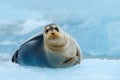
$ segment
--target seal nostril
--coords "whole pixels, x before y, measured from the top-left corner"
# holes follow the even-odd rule
[[[53,35],[54,35],[54,33],[50,33]]]

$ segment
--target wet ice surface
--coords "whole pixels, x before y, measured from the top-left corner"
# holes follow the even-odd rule
[[[111,60],[103,59],[105,60],[99,59],[84,59],[81,64],[82,65],[77,65],[73,67],[67,68],[62,68],[54,69],[46,68],[32,67],[28,67],[22,66],[15,64],[11,63],[9,59],[3,60],[5,59],[1,59],[0,62],[0,80],[120,80],[120,60]]]

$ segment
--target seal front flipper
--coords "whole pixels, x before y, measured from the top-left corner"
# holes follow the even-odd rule
[[[12,57],[11,60],[13,63],[18,63],[18,50],[17,50]]]
[[[68,59],[63,62],[62,64],[66,64],[74,61],[75,59],[75,57],[72,57]]]

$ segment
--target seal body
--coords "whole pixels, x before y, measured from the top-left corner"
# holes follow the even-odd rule
[[[23,65],[36,66],[43,67],[60,68],[70,67],[75,65],[81,62],[82,54],[80,48],[75,40],[69,35],[62,30],[61,30],[59,26],[55,24],[50,24],[48,25],[44,28],[43,33],[41,33],[36,36],[35,36],[27,41],[22,45],[21,46],[15,53],[12,58],[12,62],[19,63],[17,64]]]
[[[44,47],[43,40],[43,36],[41,32],[39,35],[40,36],[38,36],[34,38],[29,40],[22,45],[20,47],[15,53],[12,58],[12,62],[19,63],[17,64],[28,66],[35,66],[46,67],[50,67],[50,66],[47,61],[45,52]]]

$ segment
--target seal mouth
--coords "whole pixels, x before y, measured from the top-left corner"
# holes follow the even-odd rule
[[[59,38],[59,33],[57,31],[53,30],[54,31],[49,31],[47,35],[47,38],[50,40],[54,40]]]

